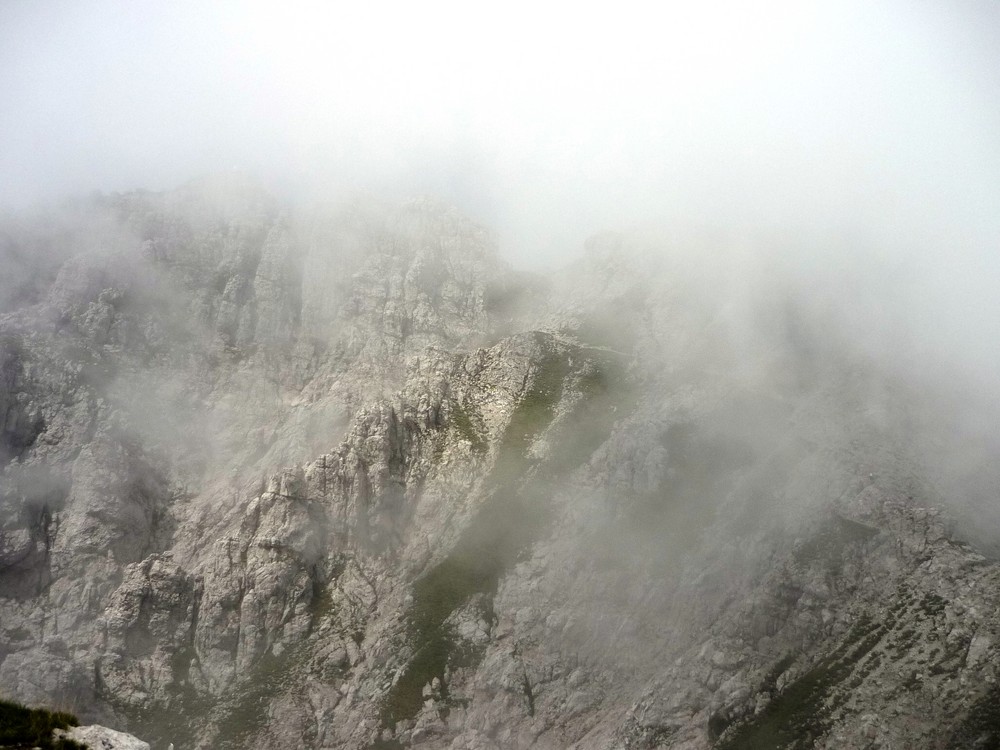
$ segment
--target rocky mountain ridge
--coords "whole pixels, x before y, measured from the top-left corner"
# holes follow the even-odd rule
[[[396,207],[363,201],[294,214],[251,183],[226,178],[163,194],[138,193],[99,199],[66,229],[11,227],[2,247],[20,292],[6,294],[0,329],[3,495],[0,510],[0,682],[7,697],[59,706],[134,732],[157,747],[496,748],[989,747],[1000,740],[996,703],[997,563],[962,540],[915,442],[907,393],[863,356],[825,338],[808,316],[765,299],[734,309],[706,269],[674,264],[614,233],[594,238],[580,263],[551,280],[526,279],[504,267],[488,234],[450,208],[422,200]],[[39,264],[30,251],[42,247],[54,266]]]

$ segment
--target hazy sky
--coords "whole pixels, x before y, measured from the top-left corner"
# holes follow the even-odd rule
[[[3,0],[0,4],[0,204],[21,206],[37,200],[96,189],[169,188],[202,173],[235,167],[256,172],[280,189],[303,192],[359,187],[381,193],[429,192],[442,195],[499,231],[505,253],[521,262],[557,261],[576,251],[582,238],[600,228],[676,221],[825,233],[847,227],[877,236],[951,238],[960,229],[970,257],[994,252],[1000,232],[1000,4],[989,0],[823,3],[797,1],[571,4],[439,2],[136,2],[132,0]]]

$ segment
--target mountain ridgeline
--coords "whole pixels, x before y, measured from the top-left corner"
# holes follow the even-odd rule
[[[1000,747],[996,665],[1000,662],[1000,569],[988,514],[997,484],[991,445],[966,430],[953,403],[852,337],[835,312],[776,271],[772,277],[722,248],[692,251],[645,234],[595,235],[574,264],[547,274],[515,271],[502,260],[490,233],[448,206],[424,198],[397,205],[361,198],[306,208],[286,205],[249,180],[228,175],[173,190],[97,196],[38,213],[6,218],[0,233],[0,699],[62,710],[133,733],[159,749],[176,748],[680,749]]]

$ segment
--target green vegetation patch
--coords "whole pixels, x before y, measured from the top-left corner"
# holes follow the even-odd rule
[[[0,746],[11,748],[39,748],[43,750],[86,750],[85,745],[66,739],[57,739],[52,735],[56,729],[67,730],[80,724],[74,715],[63,712],[54,712],[44,709],[32,709],[17,703],[0,700]]]
[[[842,683],[885,634],[885,627],[862,618],[851,630],[838,648],[789,685],[766,706],[758,715],[727,733],[716,746],[716,750],[774,750],[778,748],[808,748],[829,730],[831,713],[837,703],[835,688]],[[718,734],[725,730],[724,722],[717,719],[715,725],[709,728]],[[773,669],[764,680],[774,686],[777,676]]]
[[[562,396],[566,378],[572,368],[569,358],[566,354],[547,348],[533,376],[531,385],[524,394],[514,411],[502,441],[497,469],[492,476],[494,485],[506,483],[510,478],[508,470],[522,469],[527,459],[526,453],[532,442],[551,422],[555,414],[555,408]]]
[[[623,404],[621,381],[609,368],[609,362],[575,348],[559,349],[544,341],[546,349],[529,386],[515,410],[500,445],[496,465],[484,484],[489,497],[450,554],[413,583],[413,602],[407,614],[407,639],[414,650],[413,656],[384,699],[381,716],[384,727],[393,727],[397,722],[415,717],[423,705],[422,687],[437,678],[442,679],[442,695],[446,703],[449,698],[443,678],[446,667],[473,666],[482,655],[462,642],[446,620],[475,595],[483,595],[484,618],[492,621],[492,600],[502,575],[516,563],[547,525],[549,499],[555,491],[556,479],[585,460],[606,437],[612,413]],[[532,444],[551,424],[567,387],[573,383],[582,396],[544,462],[528,455]]]
[[[922,599],[919,606],[926,615],[934,617],[943,613],[948,602],[942,597],[932,592],[928,592]]]
[[[968,713],[955,729],[947,744],[948,750],[964,750],[969,747],[979,750],[1000,750],[1000,685],[994,684],[971,708]]]
[[[484,454],[488,448],[488,443],[481,433],[480,429],[475,425],[466,408],[456,400],[451,402],[449,419],[451,425],[460,436],[470,443],[473,453]]]

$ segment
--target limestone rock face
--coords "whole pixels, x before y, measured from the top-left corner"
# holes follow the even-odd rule
[[[44,246],[50,263],[18,264],[19,293],[1,290],[0,328],[0,693],[23,702],[70,708],[86,719],[127,728],[159,748],[517,748],[968,747],[995,741],[1000,568],[987,547],[973,545],[939,480],[925,428],[941,414],[915,409],[915,395],[862,351],[825,334],[821,318],[774,298],[734,297],[741,268],[714,269],[621,234],[592,239],[579,263],[547,281],[506,270],[486,232],[451,209],[423,199],[392,207],[367,200],[294,212],[249,181],[227,176],[164,194],[136,193],[96,199],[57,232],[44,226],[9,233],[20,252]]]
[[[188,574],[165,555],[152,555],[141,562],[128,565],[123,572],[124,580],[110,595],[107,607],[102,614],[102,653],[96,665],[98,683],[103,692],[121,704],[140,710],[160,696],[175,690],[190,678],[194,632],[203,591],[202,582]]]

